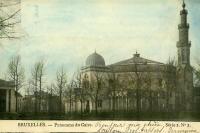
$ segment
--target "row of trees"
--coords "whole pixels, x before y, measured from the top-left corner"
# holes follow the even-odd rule
[[[156,92],[156,97],[155,94],[155,90],[152,89],[152,81],[151,72],[145,72],[141,73],[138,69],[136,64],[134,67],[135,71],[126,76],[130,78],[125,81],[120,81],[119,76],[111,72],[111,73],[107,74],[107,79],[104,78],[105,74],[100,72],[94,73],[94,78],[89,82],[87,75],[83,75],[79,72],[76,73],[69,84],[67,81],[67,75],[63,67],[57,70],[55,83],[53,83],[47,87],[44,83],[45,79],[44,80],[45,74],[45,62],[41,60],[41,61],[36,62],[32,70],[30,84],[27,88],[32,90],[35,98],[36,99],[35,104],[35,112],[41,112],[41,107],[43,92],[46,91],[49,95],[51,97],[55,95],[59,98],[58,103],[59,107],[59,111],[62,113],[64,110],[62,104],[63,98],[67,99],[70,103],[70,112],[72,112],[72,107],[75,102],[76,105],[79,100],[81,104],[81,115],[85,111],[85,107],[84,102],[90,97],[95,104],[95,113],[98,114],[98,103],[99,99],[102,99],[102,90],[104,95],[108,98],[110,95],[112,99],[112,109],[114,116],[116,111],[117,99],[119,93],[127,92],[126,96],[127,96],[127,110],[129,110],[129,105],[128,101],[134,98],[136,102],[136,109],[139,119],[139,115],[141,111],[141,99],[145,97],[149,102],[149,111],[152,112],[154,102],[153,98],[159,97],[159,90],[165,90],[166,107],[166,111],[169,111],[169,101],[171,92],[176,92],[175,87],[176,83],[174,82],[176,81],[167,71],[173,72],[174,67],[173,66],[173,62],[170,62],[166,67],[166,74],[161,78],[167,79],[159,81],[159,87]],[[20,56],[12,57],[8,66],[8,71],[9,79],[14,81],[16,93],[23,87],[25,81],[24,70],[22,65]],[[199,74],[199,69],[195,70],[197,83],[198,83],[200,78],[198,78]],[[49,102],[56,103],[51,101],[53,99],[49,99]],[[16,103],[17,101],[17,95],[16,96]],[[18,105],[16,104],[16,110]]]
[[[35,98],[35,112],[41,112],[42,100],[43,92],[46,91],[53,97],[55,95],[59,97],[59,102],[57,103],[59,106],[59,111],[63,113],[63,106],[62,99],[64,98],[69,99],[70,105],[70,112],[72,112],[73,103],[77,103],[79,100],[81,104],[81,115],[84,111],[83,107],[86,100],[88,96],[95,102],[95,113],[98,114],[98,101],[101,97],[102,89],[107,89],[106,95],[109,96],[109,94],[112,95],[112,109],[115,115],[116,110],[116,106],[117,96],[120,90],[121,92],[126,91],[127,93],[127,101],[130,101],[134,97],[136,101],[136,106],[138,117],[141,111],[141,99],[146,96],[150,104],[150,113],[153,109],[153,96],[155,99],[154,92],[150,87],[152,83],[151,77],[149,72],[143,73],[143,74],[137,71],[129,74],[131,84],[124,81],[122,82],[119,81],[118,76],[113,73],[109,75],[110,77],[106,80],[109,81],[109,86],[105,87],[104,85],[107,84],[104,82],[102,74],[97,72],[95,75],[94,81],[88,82],[86,75],[83,79],[79,72],[72,81],[68,85],[66,72],[65,72],[63,66],[59,69],[56,75],[56,82],[51,84],[47,87],[44,83],[45,81],[44,76],[45,78],[45,62],[41,61],[35,63],[34,67],[32,69],[32,77],[30,81],[30,86],[27,88],[32,90]],[[17,93],[18,93],[25,83],[24,69],[21,64],[21,60],[20,56],[12,58],[9,64],[9,69],[8,71],[9,79],[14,81],[15,85],[15,89]],[[175,81],[173,78],[169,78],[170,75],[164,75],[167,77],[164,83],[160,83],[160,88],[166,88],[166,98],[167,102],[166,107],[166,111],[170,110],[169,109],[170,92],[174,91]],[[56,103],[51,101],[53,99],[48,99],[50,103]],[[129,110],[129,103],[127,102],[127,110]],[[197,77],[200,71],[196,71]],[[18,95],[16,95],[16,102],[18,102],[17,99]],[[18,109],[17,104],[16,105],[16,109]],[[170,67],[165,69],[171,69]]]
[[[35,104],[34,109],[36,113],[41,111],[43,96],[45,91],[53,95],[56,94],[58,97],[59,95],[59,109],[60,111],[63,110],[62,107],[62,97],[64,92],[65,92],[67,85],[67,76],[66,71],[65,71],[63,66],[59,69],[58,70],[56,74],[56,82],[50,86],[50,87],[45,84],[45,69],[46,71],[45,65],[46,67],[45,61],[41,60],[36,62],[31,70],[31,77],[28,81],[28,87],[25,78],[25,70],[22,64],[20,55],[16,55],[18,56],[13,56],[10,60],[9,64],[8,65],[8,70],[6,75],[8,76],[8,80],[14,81],[13,82],[15,87],[16,97],[16,112],[18,112],[18,97],[21,90],[23,92],[22,87],[23,89],[27,89],[26,91],[29,96],[31,92],[35,99]]]
[[[107,97],[111,96],[112,100],[112,109],[114,113],[116,110],[116,98],[119,92],[123,93],[126,92],[127,98],[127,111],[129,107],[128,101],[130,101],[132,97],[136,99],[136,110],[138,113],[141,112],[141,101],[142,95],[146,95],[150,105],[149,104],[150,111],[154,110],[153,109],[153,96],[155,92],[151,89],[152,83],[151,71],[143,72],[141,73],[139,69],[137,64],[133,65],[134,72],[129,73],[128,77],[130,78],[125,81],[120,79],[119,76],[111,72],[106,76],[107,78],[105,80],[105,73],[99,72],[94,72],[94,76],[89,83],[88,75],[82,75],[79,71],[75,74],[70,82],[67,82],[67,75],[65,70],[63,66],[59,68],[56,74],[55,83],[50,83],[50,85],[45,84],[46,71],[46,65],[45,61],[41,60],[35,63],[35,64],[31,70],[31,77],[29,81],[29,87],[25,86],[25,71],[21,61],[21,57],[18,55],[13,57],[12,57],[8,65],[8,78],[14,82],[16,94],[18,94],[21,88],[25,88],[32,92],[34,96],[35,100],[34,110],[36,113],[41,111],[43,96],[45,91],[50,96],[57,96],[59,99],[57,104],[59,105],[59,111],[63,113],[63,102],[62,104],[64,98],[70,102],[70,112],[72,112],[72,104],[80,101],[81,109],[81,113],[84,113],[83,107],[84,103],[89,97],[95,104],[95,113],[98,114],[98,101],[102,98],[102,94]],[[166,88],[165,92],[166,98],[166,108],[168,112],[169,106],[170,93],[175,91],[175,81],[169,72],[173,72],[174,66],[174,60],[170,60],[165,68],[166,74],[164,74],[162,78],[167,80],[160,80],[159,83],[160,89],[158,88],[157,90],[164,90],[160,88]],[[196,79],[199,83],[199,71],[197,68],[195,71],[196,75]],[[18,95],[16,95],[16,103],[18,102]],[[16,104],[16,112],[18,108],[18,104]]]

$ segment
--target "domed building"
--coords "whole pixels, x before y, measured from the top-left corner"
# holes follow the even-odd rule
[[[84,75],[88,75],[87,76],[91,81],[92,79],[91,80],[93,73],[94,72],[104,72],[106,73],[110,71],[109,69],[110,68],[106,66],[105,61],[103,57],[104,56],[102,56],[95,51],[95,52],[88,56],[86,60],[85,65],[81,70],[82,74],[84,73]]]
[[[173,61],[170,61],[166,64],[141,57],[139,53],[136,52],[131,58],[124,60],[118,62],[113,64],[107,64],[102,56],[95,51],[95,52],[88,56],[86,60],[85,65],[81,70],[81,87],[79,90],[79,101],[81,101],[81,109],[85,111],[106,111],[152,111],[156,112],[183,111],[190,111],[192,108],[193,99],[192,95],[193,85],[193,77],[192,68],[190,64],[190,50],[191,44],[188,39],[189,24],[187,22],[187,11],[185,8],[185,2],[183,8],[180,13],[181,18],[181,22],[178,26],[179,32],[179,40],[177,43],[177,47],[178,63],[176,66]]]
[[[95,52],[87,57],[86,62],[86,66],[103,66],[104,67],[105,66],[105,62],[103,57],[97,53],[96,54],[96,50]]]
[[[139,53],[135,53],[132,58],[125,60],[109,65],[105,65],[105,59],[96,52],[88,56],[86,60],[86,64],[82,69],[82,87],[84,91],[90,90],[88,91],[92,94],[84,97],[87,102],[84,103],[85,111],[87,106],[90,111],[96,110],[96,103],[97,105],[97,111],[109,111],[116,110],[121,111],[125,110],[132,111],[130,110],[136,111],[137,107],[140,106],[140,110],[147,111],[151,108],[151,110],[158,109],[159,111],[163,111],[166,109],[166,105],[170,110],[175,110],[175,101],[171,100],[174,99],[176,90],[175,79],[176,68],[172,65],[166,64],[151,60],[141,57]],[[171,86],[167,88],[167,84]],[[87,85],[83,84],[87,82]],[[139,103],[136,101],[140,101]]]

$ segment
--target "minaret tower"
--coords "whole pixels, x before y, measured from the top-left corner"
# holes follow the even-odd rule
[[[186,6],[184,0],[183,2],[183,6],[182,4],[183,9],[180,11],[181,21],[179,25],[178,24],[179,34],[179,41],[177,42],[178,54],[178,65],[190,65],[190,52],[191,42],[189,42],[189,33],[188,35],[189,28],[189,24],[187,22],[187,16],[188,12],[185,8]]]
[[[189,40],[189,25],[187,22],[187,16],[188,12],[185,8],[186,6],[184,1],[183,0],[182,8],[184,8],[180,11],[180,15],[181,19],[179,26],[178,24],[179,34],[179,40],[177,43],[178,62],[177,73],[177,87],[180,92],[180,101],[179,101],[183,110],[191,110],[192,106],[192,101],[193,81],[193,75],[192,68],[190,64],[190,51],[191,43]]]

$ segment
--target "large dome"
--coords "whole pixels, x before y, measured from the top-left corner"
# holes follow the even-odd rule
[[[97,53],[95,51],[94,53],[88,56],[86,60],[86,66],[105,66],[105,62],[103,57]]]

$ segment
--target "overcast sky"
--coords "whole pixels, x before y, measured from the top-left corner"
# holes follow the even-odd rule
[[[169,57],[176,57],[176,43],[178,40],[178,30],[177,26],[180,20],[179,12],[181,11],[182,0],[22,0],[21,7],[21,26],[25,35],[26,36],[18,40],[4,40],[0,49],[1,70],[0,70],[2,79],[7,69],[7,65],[10,57],[16,54],[21,54],[23,65],[25,66],[27,78],[30,76],[30,71],[35,61],[39,60],[40,58],[45,59],[47,64],[46,69],[46,75],[49,80],[53,80],[55,76],[58,67],[64,65],[69,76],[73,74],[73,72],[85,64],[86,57],[95,51],[95,50],[104,57],[106,64],[114,63],[132,57],[136,50],[140,53],[142,57],[165,63]],[[195,64],[200,48],[200,0],[185,0],[187,8],[189,12],[188,21],[190,24],[190,40],[192,41],[191,56],[192,64]]]

